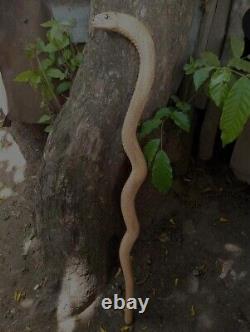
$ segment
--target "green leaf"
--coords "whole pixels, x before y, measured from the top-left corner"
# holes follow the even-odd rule
[[[54,52],[52,52],[48,54],[49,59],[52,61],[53,61],[53,64],[56,60],[56,56]]]
[[[66,63],[64,58],[61,56],[60,55],[57,59],[57,65],[60,66],[61,66]]]
[[[207,67],[199,69],[198,69],[194,74],[193,78],[196,91],[206,82],[209,77],[210,73],[213,69],[212,67]]]
[[[31,59],[35,58],[37,51],[36,45],[33,43],[31,43],[26,46],[28,47],[25,47],[25,53],[28,58]]]
[[[50,125],[48,126],[43,130],[47,133],[51,133],[53,129],[53,127],[54,126]]]
[[[64,81],[58,85],[56,89],[57,94],[59,94],[59,95],[69,90],[71,86],[71,82],[69,81]]]
[[[55,46],[57,50],[61,50],[68,46],[70,43],[70,41],[69,37],[64,34],[62,34],[61,38],[55,39],[50,40],[52,41],[52,42]]]
[[[36,44],[35,46],[38,51],[41,52],[46,52],[46,46],[43,40],[39,38],[38,40],[37,38]]]
[[[47,74],[49,77],[58,79],[63,80],[65,77],[65,75],[60,69],[56,68],[50,68],[47,72]]]
[[[187,64],[185,64],[183,68],[186,75],[192,75],[195,71],[196,69],[194,65],[189,63]]]
[[[33,75],[30,77],[30,81],[28,82],[32,85],[30,86],[36,87],[37,87],[37,86],[41,81],[41,76],[40,72],[37,71],[33,71]]]
[[[29,82],[31,78],[34,74],[35,73],[31,70],[27,70],[27,71],[22,72],[15,77],[14,81],[19,82]]]
[[[170,98],[176,105],[177,108],[182,111],[186,113],[189,113],[191,110],[192,109],[190,104],[184,101],[180,100],[180,98],[178,96],[174,95],[173,94]],[[172,108],[171,111],[175,110],[175,108]]]
[[[78,67],[79,66],[83,63],[84,58],[83,53],[79,52],[78,52],[75,57]]]
[[[51,20],[47,21],[41,24],[42,27],[49,28],[54,26],[55,22],[55,20]]]
[[[44,48],[44,52],[49,53],[53,53],[57,51],[58,49],[54,44],[50,43],[46,44]]]
[[[157,119],[162,120],[168,118],[170,114],[172,111],[173,110],[169,107],[164,107],[160,109],[156,112],[156,113],[154,117],[154,119]]]
[[[54,26],[53,26],[48,33],[49,33],[49,40],[52,41],[54,40],[60,42],[63,40],[63,31],[61,30],[59,25],[57,26],[58,25]]]
[[[71,49],[67,48],[68,49],[63,50],[63,57],[67,60],[69,60],[73,55]]]
[[[41,76],[39,72],[37,71],[36,71],[29,70],[25,71],[16,76],[17,77],[13,80],[17,82],[22,82],[29,83],[32,87],[36,88],[37,86],[41,81]]]
[[[176,95],[171,95],[170,98],[175,104],[179,102],[180,102],[180,98]]]
[[[240,135],[246,123],[250,116],[250,80],[243,77],[237,81],[229,92],[224,104],[223,110],[220,123],[220,128],[222,132],[222,138],[223,146],[232,142]]]
[[[185,113],[190,113],[192,109],[191,105],[189,103],[182,101],[180,101],[176,103],[176,107],[180,110]]]
[[[42,115],[38,121],[39,124],[50,124],[52,118],[51,115],[45,114],[43,115]]]
[[[140,137],[141,139],[145,137],[150,134],[154,130],[160,127],[162,123],[163,122],[159,119],[150,119],[152,120],[148,120],[143,123],[140,130]]]
[[[149,169],[150,168],[152,163],[159,148],[160,144],[160,139],[152,139],[154,140],[150,140],[144,147],[143,151],[148,164]]]
[[[46,71],[53,63],[54,62],[50,59],[45,59],[41,61],[41,63],[42,69]]]
[[[234,58],[229,61],[228,66],[232,67],[238,70],[243,71],[247,73],[250,73],[250,62],[239,58]]]
[[[185,65],[184,67],[184,71],[186,75],[194,74],[196,70],[206,65],[206,61],[205,63],[204,59],[200,59],[194,60],[191,56],[190,58],[190,62]]]
[[[202,57],[205,61],[208,66],[214,67],[218,67],[220,66],[220,62],[217,55],[211,52],[204,52],[202,55]]]
[[[176,111],[173,112],[170,117],[178,127],[187,132],[189,132],[191,127],[190,116],[189,118],[188,114],[181,112],[176,110]]]
[[[244,40],[241,38],[234,36],[232,36],[230,40],[232,53],[234,57],[239,58],[241,57],[244,51],[245,45]]]
[[[230,81],[232,76],[231,71],[226,68],[221,68],[214,72],[211,78],[209,86],[209,94],[211,98],[218,107],[222,106],[226,98],[229,91],[229,84],[228,84]]]
[[[169,159],[166,153],[162,150],[160,150],[156,155],[153,165],[152,170],[152,182],[155,187],[161,192],[166,192],[171,188],[172,184],[173,177],[171,164]]]

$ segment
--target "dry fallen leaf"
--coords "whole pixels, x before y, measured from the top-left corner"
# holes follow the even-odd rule
[[[21,300],[25,299],[26,295],[25,291],[21,290],[16,290],[14,294],[14,300],[19,303]]]
[[[121,326],[120,332],[127,332],[131,331],[131,327],[127,326],[123,326],[122,328]]]
[[[221,224],[222,223],[229,223],[230,221],[226,218],[222,217],[221,216],[219,220]]]
[[[100,327],[100,332],[107,332],[107,330],[102,327]]]
[[[191,315],[192,317],[196,316],[196,311],[194,305],[192,305],[191,310]]]
[[[159,237],[160,242],[164,243],[168,241],[169,239],[168,235],[166,234],[168,233],[163,232],[165,233],[162,233]]]

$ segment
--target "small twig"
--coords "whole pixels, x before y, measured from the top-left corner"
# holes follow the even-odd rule
[[[54,100],[58,111],[59,109],[60,111],[61,106],[58,99],[53,90],[53,88],[52,88],[50,83],[47,78],[46,74],[43,69],[39,58],[37,54],[36,55],[36,59],[40,70],[43,76],[49,90],[49,91],[53,97]]]

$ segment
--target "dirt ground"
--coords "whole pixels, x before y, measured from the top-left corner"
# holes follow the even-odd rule
[[[133,257],[136,277],[136,297],[150,298],[146,312],[142,315],[136,314],[136,322],[132,330],[138,332],[245,332],[250,331],[250,212],[250,188],[236,180],[225,164],[215,162],[208,166],[193,165],[185,177],[176,180],[171,194],[166,196],[166,211],[164,217],[153,216],[150,224],[142,228],[142,234],[136,246]],[[18,142],[27,162],[24,181],[18,184],[10,181],[6,163],[0,163],[0,182],[7,186],[12,186],[13,195],[0,201],[0,332],[40,332],[47,331],[56,332],[55,316],[56,308],[50,303],[49,294],[46,290],[47,278],[43,271],[42,251],[35,236],[34,217],[34,189],[43,146],[39,137],[34,138],[30,131],[25,132],[23,128],[14,128],[9,129]],[[95,319],[89,326],[88,331],[99,332],[110,332],[129,331],[123,325],[121,311],[105,311],[100,307]],[[112,298],[114,293],[121,295],[123,291],[122,275],[118,271],[103,296]],[[87,331],[79,327],[77,331]],[[57,288],[55,281],[55,293]]]

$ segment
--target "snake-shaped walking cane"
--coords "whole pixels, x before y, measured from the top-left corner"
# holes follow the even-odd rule
[[[131,173],[121,193],[121,208],[124,220],[127,230],[121,242],[119,253],[121,265],[123,271],[125,282],[126,304],[128,299],[134,297],[134,280],[130,254],[134,244],[138,238],[140,229],[135,207],[135,200],[137,192],[143,183],[147,175],[147,165],[144,156],[137,139],[137,128],[147,101],[154,81],[155,71],[155,49],[153,40],[150,33],[146,27],[139,21],[135,17],[125,14],[113,12],[107,12],[96,15],[92,23],[93,28],[108,30],[120,33],[132,42],[138,51],[140,58],[140,64],[138,77],[135,89],[123,124],[122,133],[122,143],[125,151],[131,163],[132,169]],[[133,311],[125,308],[125,323],[130,325],[133,321]]]

